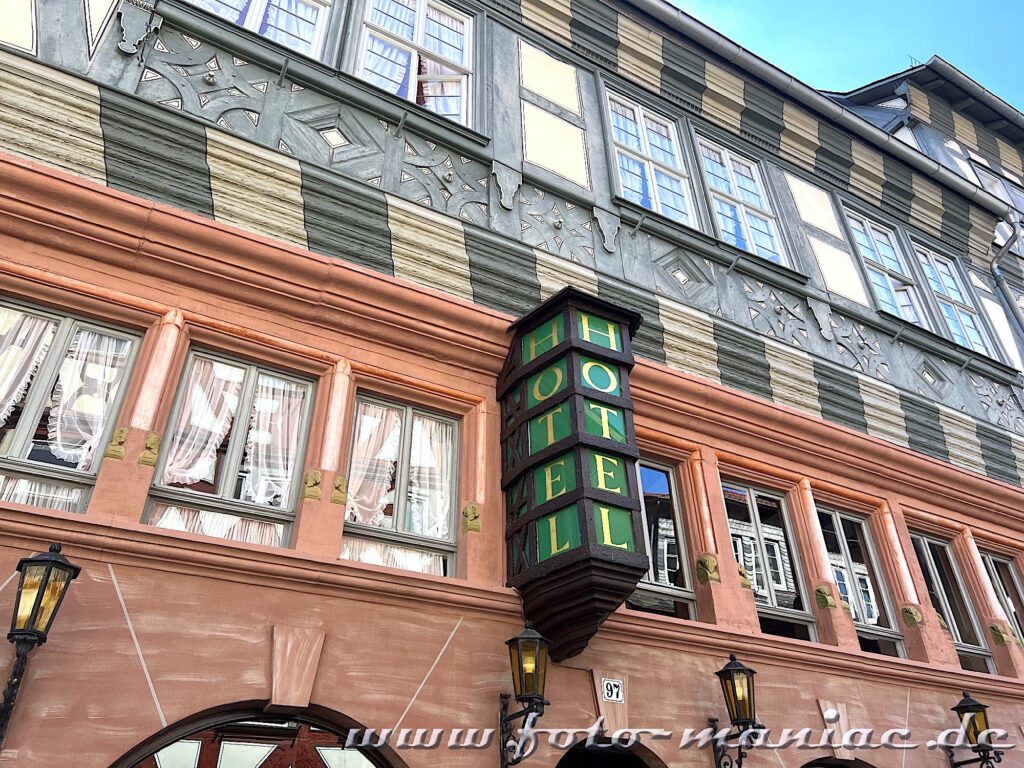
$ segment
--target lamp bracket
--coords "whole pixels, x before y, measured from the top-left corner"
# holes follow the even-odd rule
[[[541,699],[532,699],[521,702],[524,708],[514,713],[509,714],[511,695],[502,692],[499,696],[500,703],[499,710],[499,733],[500,741],[499,746],[500,768],[507,768],[517,765],[525,759],[526,755],[520,753],[522,745],[514,739],[513,732],[514,723],[519,720],[524,720],[526,727],[532,728],[536,721],[543,715],[544,707],[551,703]]]
[[[977,749],[978,757],[970,759],[958,761],[955,758],[954,748],[948,746],[944,748],[949,760],[951,768],[961,768],[976,765],[980,768],[993,768],[1002,761],[1003,753],[1001,751],[983,747]]]
[[[723,739],[715,739],[712,743],[716,768],[742,768],[744,760],[750,753],[744,748],[743,737],[748,733],[759,730],[763,730],[764,726],[756,724],[753,726],[745,729],[738,727],[733,731],[729,732]],[[719,721],[717,718],[709,718],[708,723],[713,733],[717,733]],[[735,756],[729,753],[733,749],[737,750]],[[735,744],[729,743],[735,739]]]

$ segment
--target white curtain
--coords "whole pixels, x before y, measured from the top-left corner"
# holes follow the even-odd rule
[[[269,0],[259,32],[265,36],[303,52],[310,53],[315,36],[317,20],[321,12],[320,6],[299,0]]]
[[[81,498],[81,489],[35,479],[0,476],[0,501],[46,508],[66,512],[79,512]]]
[[[411,62],[411,54],[407,51],[383,41],[371,34],[368,39],[364,70],[364,77],[373,84],[386,91],[404,98],[409,96],[409,73]]]
[[[181,531],[224,539],[268,546],[281,546],[284,528],[282,524],[259,520],[250,519],[223,513],[200,510],[159,503],[155,503],[147,519],[146,523],[165,529]]]
[[[348,497],[346,520],[387,528],[394,528],[395,486],[401,440],[401,412],[394,408],[360,401],[357,412],[353,453],[350,465]]]
[[[406,516],[406,530],[411,533],[447,540],[450,534],[450,524],[452,505],[452,488],[453,428],[452,424],[417,415],[413,419]]]
[[[123,381],[130,345],[128,340],[81,328],[76,333],[60,369],[53,391],[47,421],[48,449],[55,457],[79,470],[90,471],[95,469],[96,459],[106,424],[112,416],[112,407]]]
[[[244,369],[197,357],[193,362],[183,402],[179,411],[162,479],[162,483],[189,486],[203,481],[215,486],[216,477],[217,450],[230,430],[238,405],[240,392],[244,377]]]
[[[26,314],[12,309],[0,307],[0,427],[6,424],[16,406],[22,400],[35,373],[49,348],[57,325],[51,320]]]
[[[440,576],[445,575],[444,559],[442,555],[382,542],[343,536],[341,558],[353,561]]]
[[[285,506],[289,498],[299,444],[301,421],[305,406],[307,386],[260,374],[257,378],[242,468],[245,479],[241,500],[277,507]]]

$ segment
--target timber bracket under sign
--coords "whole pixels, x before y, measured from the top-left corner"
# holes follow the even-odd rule
[[[605,618],[626,600],[648,568],[635,467],[638,455],[628,377],[634,363],[630,343],[643,318],[638,314],[570,287],[555,295],[511,326],[514,336],[497,388],[502,407],[502,486],[505,497],[508,583],[521,593],[526,618],[552,642],[551,657],[557,661],[582,652]]]

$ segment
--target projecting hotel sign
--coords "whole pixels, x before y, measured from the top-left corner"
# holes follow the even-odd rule
[[[630,595],[648,566],[643,543],[635,466],[637,451],[628,378],[633,362],[630,342],[642,319],[638,314],[568,287],[511,326],[515,336],[498,386],[502,409],[503,490],[505,494],[509,584],[521,592],[526,618],[553,643],[551,657],[559,661],[582,651],[603,620]]]

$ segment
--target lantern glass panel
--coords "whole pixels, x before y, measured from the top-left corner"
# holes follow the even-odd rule
[[[18,603],[12,627],[12,631],[29,629],[38,596],[48,569],[48,563],[27,564],[23,571],[18,597]]]
[[[537,694],[538,690],[540,670],[540,644],[536,639],[521,640],[521,652],[523,683],[523,695],[531,696]]]
[[[31,630],[45,634],[47,634],[57,608],[71,580],[71,572],[58,566],[52,569],[48,582],[43,589],[43,593],[40,608]]]
[[[987,713],[984,708],[967,714],[966,731],[966,736],[968,743],[972,746],[986,746],[987,735],[983,739],[981,734],[988,730],[988,724]]]
[[[520,662],[520,643],[516,641],[509,642],[510,662],[512,671],[514,692],[515,698],[519,699],[523,694],[523,681],[522,668]]]

